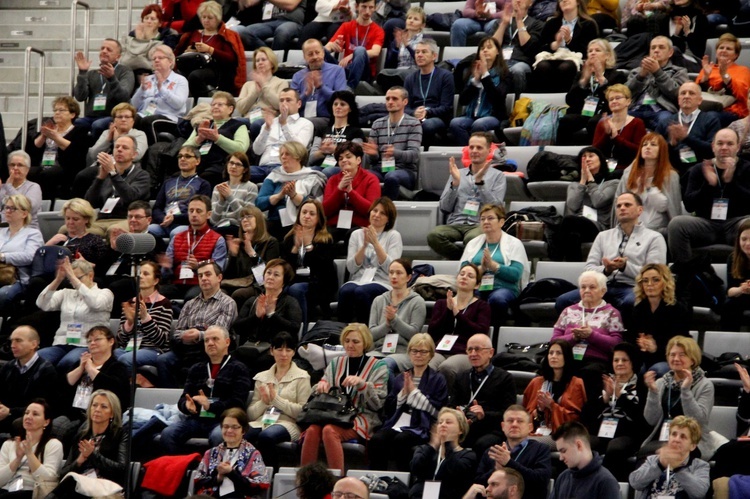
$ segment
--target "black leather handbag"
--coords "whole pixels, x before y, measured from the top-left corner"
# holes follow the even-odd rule
[[[301,427],[306,427],[312,425],[325,425],[332,424],[346,428],[352,428],[357,412],[348,394],[337,387],[331,387],[328,393],[313,393],[308,401],[303,408],[297,419],[297,424]]]

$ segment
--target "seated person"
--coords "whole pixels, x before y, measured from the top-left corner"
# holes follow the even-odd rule
[[[273,37],[272,50],[284,50],[293,45],[293,41],[300,33],[305,20],[305,10],[306,4],[305,0],[293,0],[286,2],[265,0],[262,4],[262,21],[246,25],[235,25],[232,29],[238,33],[246,50],[251,51],[266,46],[266,39]],[[258,3],[241,4],[259,8]]]
[[[701,86],[701,90],[710,93],[726,92],[726,96],[734,96],[734,102],[724,107],[719,114],[719,119],[722,127],[726,127],[731,123],[748,115],[747,99],[750,86],[750,70],[745,65],[737,64],[736,61],[740,54],[741,48],[740,40],[731,33],[726,33],[721,36],[716,44],[716,62],[712,64],[709,60],[708,56],[704,56],[701,62],[702,68],[695,82]]]
[[[381,76],[385,74],[390,77],[394,77],[398,79],[386,81],[399,81],[398,85],[403,85],[404,77],[413,70],[418,69],[414,57],[414,53],[417,43],[423,39],[423,31],[426,26],[427,16],[421,6],[412,6],[406,13],[404,28],[394,28],[393,33],[393,39],[388,48],[385,64],[385,69],[378,74],[378,82],[383,88]]]
[[[305,48],[304,43],[311,39],[319,40],[326,39],[331,39],[343,22],[349,21],[355,16],[353,6],[350,0],[322,0],[319,2],[315,2],[314,8],[317,15],[311,22],[306,22],[299,36],[299,42],[302,46],[303,52]]]
[[[618,30],[618,20],[620,13],[620,6],[619,2],[610,0],[591,0],[588,4],[587,8],[588,12],[597,24],[597,25],[601,34],[606,29],[616,31]]]
[[[384,44],[385,34],[383,30],[372,18],[375,12],[376,4],[375,0],[356,0],[356,19],[343,23],[325,46],[326,56],[334,62],[332,53],[343,54],[339,64],[346,69],[347,85],[354,92],[360,81],[372,81],[378,71],[377,63],[380,52]]]
[[[493,472],[501,468],[514,470],[522,476],[526,486],[523,498],[545,497],[547,492],[549,480],[552,475],[552,467],[550,455],[550,447],[534,439],[528,438],[534,427],[531,416],[522,405],[513,404],[503,413],[502,430],[506,439],[501,445],[494,445],[485,452],[481,458],[476,472],[475,483],[491,485]]]
[[[160,442],[167,454],[173,455],[183,453],[183,444],[191,438],[208,436],[210,445],[215,446],[221,441],[220,417],[226,409],[235,408],[243,409],[251,386],[251,379],[243,363],[228,354],[230,341],[229,331],[221,326],[211,325],[205,330],[203,341],[209,361],[196,363],[189,369],[183,392],[178,403],[179,410],[187,417],[166,427],[161,433]]]
[[[514,82],[513,89],[517,96],[526,90],[527,78],[531,72],[539,46],[539,42],[546,17],[538,17],[528,11],[534,0],[519,0],[515,2],[506,2],[503,9],[498,28],[492,36],[501,42],[503,48],[502,55],[509,69]]]
[[[57,245],[66,247],[74,255],[78,254],[82,258],[90,262],[100,262],[107,250],[106,244],[103,239],[101,231],[93,225],[97,218],[97,213],[87,200],[80,198],[74,198],[65,202],[60,212],[65,221],[60,231],[45,242],[45,246],[53,246]]]
[[[134,137],[137,143],[137,150],[135,162],[140,162],[146,152],[148,145],[146,134],[142,131],[134,128],[137,111],[129,102],[123,102],[114,107],[111,112],[112,122],[108,130],[104,130],[98,138],[95,143],[88,151],[86,159],[86,164],[91,165],[95,163],[99,152],[105,152],[112,153],[115,141],[122,135],[128,134]],[[90,179],[94,178],[96,170],[94,168],[94,172],[90,174]],[[88,169],[84,169],[79,175],[83,175],[83,172],[88,172]]]
[[[278,68],[278,60],[273,50],[265,46],[259,48],[253,52],[252,66],[249,80],[243,85],[236,102],[236,109],[240,116],[243,116],[251,139],[256,138],[263,123],[262,109],[272,109],[275,114],[279,114],[279,93],[288,86],[288,82],[274,75]]]
[[[390,415],[381,428],[373,435],[368,444],[368,453],[371,469],[380,470],[388,469],[389,456],[394,456],[399,471],[409,471],[410,465],[411,451],[414,447],[428,442],[432,426],[437,422],[438,411],[446,404],[448,394],[445,378],[428,365],[435,353],[435,343],[427,333],[416,333],[408,342],[408,354],[412,367],[396,376],[385,402],[385,412]]]
[[[26,152],[19,150],[11,152],[8,156],[7,162],[9,173],[7,180],[3,183],[0,180],[0,199],[5,199],[12,196],[19,195],[25,196],[31,205],[29,212],[32,217],[28,227],[38,229],[39,225],[37,215],[41,208],[42,200],[42,192],[39,184],[27,180],[27,176],[30,168],[30,157]],[[2,222],[8,222],[5,211],[3,211],[1,215]]]
[[[626,0],[621,9],[621,21],[620,25],[621,29],[627,29],[628,36],[648,32],[658,32],[657,26],[661,24],[662,20],[667,18],[667,13],[672,6],[672,2],[668,0],[640,1],[642,0]]]
[[[611,172],[613,169],[622,170],[630,165],[638,152],[640,143],[646,133],[646,128],[644,123],[641,119],[627,114],[631,103],[631,91],[626,85],[616,84],[606,88],[605,95],[610,111],[610,115],[604,115],[597,121],[593,137],[593,146],[608,155],[607,165]]]
[[[359,126],[359,110],[353,93],[347,90],[332,92],[327,105],[330,119],[327,123],[330,127],[330,133],[327,127],[317,129],[310,152],[309,166],[323,171],[328,178],[340,172],[341,168],[335,156],[335,152],[338,145],[348,142],[354,142],[361,145],[365,139],[363,131]]]
[[[197,168],[200,177],[208,182],[212,187],[220,183],[226,162],[230,154],[247,151],[250,145],[248,130],[243,121],[231,117],[235,107],[234,97],[229,92],[219,91],[213,94],[210,108],[212,120],[205,119],[194,129],[184,145],[193,147],[199,150],[201,156]]]
[[[744,219],[738,227],[733,250],[727,260],[727,271],[726,275],[727,289],[726,298],[721,313],[721,323],[724,331],[740,331],[741,325],[745,322],[744,313],[748,308],[750,289],[750,247],[747,243],[750,239],[750,220]]]
[[[720,447],[713,456],[715,463],[711,471],[711,478],[724,477],[730,477],[734,475],[744,475],[748,474],[747,462],[744,458],[748,448],[748,440],[744,437],[748,436],[750,416],[750,377],[746,368],[736,362],[734,365],[740,378],[742,386],[740,389],[738,406],[736,416],[737,424],[736,437]]]
[[[42,348],[38,355],[56,366],[59,372],[66,373],[72,370],[88,347],[87,334],[94,326],[109,325],[109,321],[114,297],[109,289],[100,289],[94,281],[93,264],[80,258],[72,263],[66,257],[58,267],[54,280],[42,292],[35,302],[42,311],[60,311],[60,325],[53,339],[53,346]],[[63,280],[67,280],[72,289],[58,289]]]
[[[220,233],[235,233],[241,223],[240,214],[245,208],[253,207],[258,194],[258,187],[250,181],[250,167],[249,160],[244,152],[236,152],[229,155],[223,173],[224,182],[217,184],[213,189],[211,197],[212,204],[211,223]]]
[[[271,368],[274,362],[270,351],[271,340],[280,332],[290,332],[296,334],[299,330],[302,319],[302,313],[297,300],[287,294],[284,289],[294,276],[294,272],[289,264],[279,257],[266,263],[264,274],[264,293],[245,302],[232,326],[237,338],[238,346],[232,356],[244,363],[252,378],[258,373]]]
[[[486,486],[476,483],[472,485],[463,497],[463,499],[473,499],[477,496],[486,497],[490,499],[520,499],[524,497],[525,489],[525,482],[522,474],[514,469],[499,467],[496,471],[492,472]],[[546,490],[542,493],[546,495]]]
[[[496,32],[499,20],[503,17],[503,10],[505,2],[492,0],[467,0],[462,10],[461,17],[451,24],[450,31],[451,35],[450,40],[450,46],[467,46],[467,40],[470,35],[482,32],[489,34]]]
[[[309,374],[297,366],[293,361],[297,347],[297,335],[281,331],[270,340],[270,352],[275,362],[268,370],[258,373],[254,378],[254,388],[253,397],[247,410],[250,428],[246,431],[245,438],[256,446],[262,454],[267,465],[274,466],[278,461],[276,453],[276,444],[283,442],[296,442],[300,440],[301,430],[295,421],[309,398],[312,391]],[[268,423],[272,418],[274,423]]]
[[[32,270],[32,263],[36,251],[42,247],[43,243],[42,235],[38,228],[31,227],[31,203],[27,197],[22,194],[16,194],[2,199],[2,208],[5,215],[6,227],[0,228],[0,261],[3,265],[3,280],[0,284],[0,312],[7,316],[12,309],[14,304],[22,298],[29,282]]]
[[[188,202],[194,195],[211,195],[211,186],[206,180],[198,176],[197,168],[201,161],[202,157],[197,147],[184,145],[177,155],[179,172],[165,180],[162,184],[152,209],[153,222],[148,228],[148,232],[158,238],[169,238],[174,236],[178,233],[188,229]]]
[[[639,497],[649,498],[670,495],[675,497],[704,498],[710,487],[710,468],[709,463],[692,455],[701,439],[701,426],[695,419],[684,416],[677,416],[670,421],[668,429],[669,435],[667,443],[659,449],[658,455],[648,456],[643,464],[629,475],[629,483],[638,493]]]

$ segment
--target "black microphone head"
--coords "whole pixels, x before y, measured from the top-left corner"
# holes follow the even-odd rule
[[[156,242],[154,236],[148,233],[124,233],[117,237],[115,244],[117,251],[124,254],[133,255],[141,255],[149,253],[154,250]]]

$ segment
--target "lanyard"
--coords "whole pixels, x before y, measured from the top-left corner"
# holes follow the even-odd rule
[[[515,32],[513,32],[512,25],[510,22],[508,28],[510,36],[509,41],[509,45],[513,43],[512,42],[513,38],[517,35],[520,29],[517,28]],[[528,16],[525,16],[521,22],[525,22]]]
[[[672,419],[671,413],[671,409],[675,406],[677,405],[677,403],[681,400],[678,398],[673,405],[671,399],[671,384],[668,388],[668,398],[667,411],[667,415],[669,419]]]
[[[693,126],[697,120],[697,116],[698,115],[694,116],[690,122],[688,129],[688,136]],[[682,117],[683,113],[682,112],[678,112],[678,120],[681,126],[683,123]]]
[[[438,450],[437,462],[434,474],[433,475],[433,480],[436,478],[437,474],[442,463],[445,459],[445,455],[443,453],[444,445],[441,445]]]
[[[190,240],[191,232],[193,231],[188,231],[187,237],[189,250],[187,255],[191,255],[193,254],[195,249],[199,244],[205,235],[206,235],[207,231],[193,244],[192,245]]]
[[[180,178],[179,175],[176,179],[175,184],[175,192],[176,194],[179,190],[179,182]],[[189,186],[192,182],[198,175],[194,174],[187,183],[184,187],[184,188],[188,188]]]
[[[392,139],[392,138],[396,133],[402,122],[404,118],[405,114],[404,114],[398,122],[395,127],[392,133],[391,130],[391,125],[390,118],[388,119],[387,124],[387,128],[388,138],[387,145],[391,145]]]
[[[422,97],[424,106],[426,103],[426,98],[422,83],[422,75],[421,73],[418,79],[420,90]],[[434,67],[431,73],[430,72],[430,77],[428,82],[427,91],[427,95],[429,95],[429,92],[434,74],[435,70],[435,68]]]
[[[331,135],[336,137],[337,138],[344,136],[345,132],[346,129],[348,125],[346,125],[339,131],[337,131],[335,127],[332,124],[332,133]]]
[[[471,392],[471,397],[466,406],[470,406],[480,391],[487,380],[490,376],[491,375],[487,374],[482,381],[479,386],[476,390]]]
[[[368,35],[371,24],[367,25],[366,31],[361,43],[360,44],[358,33],[359,35],[359,23],[357,23],[355,30],[355,45],[359,47],[364,47],[366,42],[367,35]]]
[[[587,325],[585,308],[582,302],[580,300],[579,305],[582,310],[582,315],[583,325]],[[596,307],[593,310],[589,316],[591,319],[602,305],[601,304]]]
[[[210,398],[213,394],[214,384],[214,378],[211,377],[211,363],[207,361],[207,366],[208,380],[206,384],[210,387]],[[217,377],[223,367],[228,363],[231,358],[231,355],[228,355],[226,360],[221,365],[217,373]]]
[[[593,73],[590,77],[590,81],[591,95],[594,96],[599,86],[598,80],[595,79]]]
[[[723,194],[725,186],[725,185],[722,184],[721,180],[721,176],[719,173],[714,160],[713,165],[715,173],[717,177],[718,187],[719,185],[720,191],[720,198],[724,198]]]
[[[520,457],[521,456],[528,446],[528,440],[525,440],[520,444],[519,445],[521,448],[520,452],[517,454],[515,458],[511,458],[514,459],[516,461],[518,461]]]

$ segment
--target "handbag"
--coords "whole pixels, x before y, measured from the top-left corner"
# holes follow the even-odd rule
[[[710,89],[706,92],[702,92],[702,96],[704,101],[715,102],[719,103],[723,108],[730,106],[735,102],[736,98],[730,94],[726,94],[726,90],[722,88],[722,90],[716,91]]]
[[[32,499],[43,499],[53,492],[53,490],[57,487],[58,483],[58,479],[47,479],[35,480],[32,495]]]
[[[186,52],[176,57],[176,66],[181,74],[186,77],[195,70],[204,69],[208,69],[212,63],[212,59],[210,55],[197,52]]]
[[[17,271],[16,267],[10,264],[4,263],[0,263],[0,286],[13,285],[17,280]]]
[[[545,342],[532,345],[525,345],[513,342],[515,343],[506,343],[507,353],[528,358],[540,365],[549,348],[549,342]]]
[[[297,418],[297,424],[301,427],[306,427],[312,425],[317,425],[324,426],[329,424],[333,424],[345,428],[352,428],[357,412],[348,394],[337,387],[331,387],[328,393],[313,393],[307,403],[303,406],[302,410]]]

